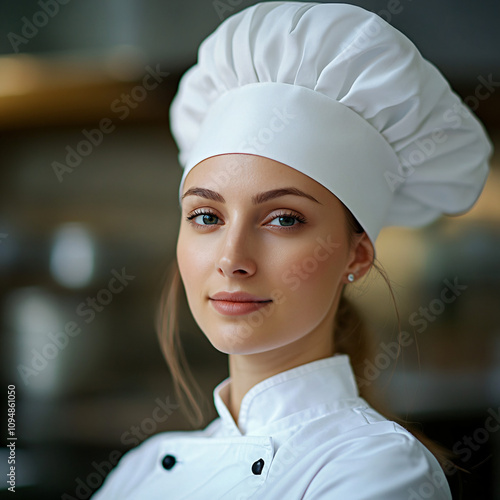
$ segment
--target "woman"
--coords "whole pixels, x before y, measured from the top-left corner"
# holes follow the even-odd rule
[[[374,263],[374,243],[381,228],[388,225],[418,226],[432,221],[443,213],[463,213],[475,202],[485,181],[490,144],[480,124],[472,117],[436,69],[424,60],[410,41],[375,15],[350,5],[285,2],[267,2],[250,7],[226,20],[200,47],[198,62],[183,78],[171,109],[172,129],[180,149],[180,161],[185,169],[180,188],[182,219],[177,248],[178,266],[193,317],[215,348],[229,355],[230,377],[213,390],[218,418],[202,431],[157,434],[124,457],[94,498],[115,499],[393,499],[451,499],[446,477],[434,455],[410,432],[376,412],[360,395],[353,370],[362,355],[355,329],[346,329],[344,289],[367,273]],[[159,334],[176,382],[183,385],[169,301]]]

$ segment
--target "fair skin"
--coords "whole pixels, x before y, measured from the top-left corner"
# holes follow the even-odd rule
[[[350,272],[358,279],[368,272],[373,260],[373,247],[365,233],[350,238],[344,206],[332,193],[316,181],[285,165],[264,157],[242,154],[227,154],[208,158],[191,170],[183,185],[182,218],[177,247],[177,261],[191,311],[201,329],[215,348],[228,354],[231,382],[225,402],[237,424],[241,401],[249,389],[266,378],[309,362],[332,356],[335,352],[333,341],[334,320],[341,293]],[[236,313],[228,314],[227,309],[233,310],[234,303],[231,297],[219,302],[215,294],[245,292],[253,297],[236,300]]]

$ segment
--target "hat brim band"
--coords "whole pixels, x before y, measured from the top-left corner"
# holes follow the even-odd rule
[[[206,115],[198,139],[186,159],[180,190],[181,195],[185,179],[190,170],[206,158],[229,153],[251,154],[266,157],[290,166],[317,181],[328,189],[347,206],[365,230],[373,243],[383,225],[393,197],[393,193],[383,174],[388,171],[397,172],[399,162],[395,152],[379,132],[355,112],[341,103],[310,89],[282,83],[254,83],[230,90],[218,98]]]

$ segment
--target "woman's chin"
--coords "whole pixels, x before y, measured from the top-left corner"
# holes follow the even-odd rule
[[[264,332],[254,329],[248,329],[247,325],[224,325],[216,329],[213,334],[204,333],[210,342],[217,350],[226,354],[239,354],[241,355],[254,354],[272,349],[273,345],[269,345],[269,335],[267,336],[268,342],[265,341],[266,337]]]

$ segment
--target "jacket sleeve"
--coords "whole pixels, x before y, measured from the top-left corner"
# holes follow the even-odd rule
[[[325,500],[335,498],[354,500],[371,500],[375,499],[392,500],[452,500],[451,494],[446,477],[434,456],[415,438],[397,430],[393,433],[359,437],[347,442],[343,450],[336,450],[335,455],[316,474],[306,490],[303,500]]]

